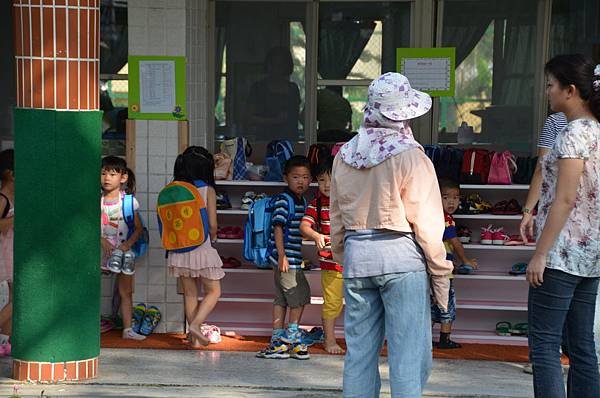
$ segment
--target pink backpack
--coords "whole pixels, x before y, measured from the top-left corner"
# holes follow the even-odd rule
[[[508,185],[512,184],[512,176],[517,170],[516,163],[514,157],[510,151],[506,151],[502,152],[495,152],[491,160],[487,184],[491,184]]]

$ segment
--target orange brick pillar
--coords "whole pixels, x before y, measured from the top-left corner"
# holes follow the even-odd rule
[[[15,221],[12,354],[13,358],[13,378],[20,381],[53,382],[89,379],[97,376],[100,346],[99,331],[100,277],[99,268],[100,250],[99,245],[100,223],[98,201],[102,114],[99,110],[100,0],[13,0],[14,39],[16,67],[17,106],[15,110],[15,202],[16,206]]]

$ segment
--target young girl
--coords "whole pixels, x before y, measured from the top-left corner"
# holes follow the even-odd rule
[[[205,182],[207,186],[197,189],[207,205],[210,240],[206,240],[202,245],[191,251],[182,253],[170,252],[168,258],[168,270],[170,276],[179,277],[183,286],[186,317],[189,323],[190,341],[195,348],[201,345],[208,345],[209,341],[201,332],[201,325],[214,308],[221,294],[220,281],[225,275],[222,269],[222,262],[217,252],[210,244],[216,240],[217,234],[216,195],[214,177],[214,165],[213,156],[203,147],[193,146],[188,148],[177,157],[174,168],[174,180],[193,184],[197,179]],[[202,284],[205,294],[203,300],[199,303],[198,281]]]
[[[101,212],[101,222],[102,232],[101,236],[102,258],[101,268],[117,274],[117,282],[120,298],[120,307],[124,328],[122,334],[122,339],[144,340],[145,336],[137,333],[131,328],[132,318],[132,302],[134,266],[134,255],[131,248],[142,232],[142,225],[137,211],[139,207],[137,200],[133,199],[135,214],[135,232],[128,238],[128,228],[123,216],[123,200],[126,192],[131,194],[136,190],[132,185],[135,181],[132,173],[129,182],[130,172],[124,159],[117,157],[109,156],[102,159],[101,183],[102,187]]]
[[[9,286],[9,301],[5,307],[0,311],[0,328],[3,335],[0,341],[0,354],[7,353],[6,349],[11,346],[8,343],[8,337],[12,332],[12,292],[13,270],[14,206],[14,186],[15,182],[14,167],[14,152],[11,148],[0,152],[0,251],[2,258],[0,262],[0,281],[7,281]]]

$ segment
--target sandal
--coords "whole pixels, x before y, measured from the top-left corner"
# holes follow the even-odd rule
[[[528,323],[516,323],[510,330],[511,335],[518,336],[527,336],[528,334]]]
[[[506,206],[505,211],[503,214],[508,215],[517,215],[521,214],[522,210],[522,208],[518,201],[514,199],[510,199],[512,200],[509,200]]]
[[[228,227],[229,229],[227,233],[226,231],[226,239],[242,239],[244,236],[244,232],[242,228],[238,226],[233,226],[235,227]]]
[[[134,332],[139,334],[140,328],[141,325],[145,314],[147,309],[145,304],[143,303],[138,303],[133,309],[132,314],[132,318],[131,327]]]
[[[506,200],[502,200],[494,205],[491,210],[491,213],[495,215],[502,215],[506,214],[508,202]]]
[[[158,308],[154,306],[150,306],[147,310],[145,314],[142,322],[140,328],[140,334],[145,336],[149,336],[154,330],[160,321],[162,316]]]
[[[510,275],[522,275],[526,274],[528,264],[523,262],[513,264],[510,271],[509,272]]]
[[[229,226],[220,228],[219,229],[217,232],[217,238],[222,239],[230,239],[229,236],[231,233],[232,227]]]
[[[510,322],[506,321],[501,321],[496,323],[496,334],[500,336],[511,336],[511,334],[512,326]]]

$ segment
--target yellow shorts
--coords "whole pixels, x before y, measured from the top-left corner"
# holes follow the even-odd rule
[[[326,270],[321,270],[321,279],[324,301],[322,308],[322,319],[334,319],[338,317],[341,312],[343,305],[343,277],[341,272]]]

